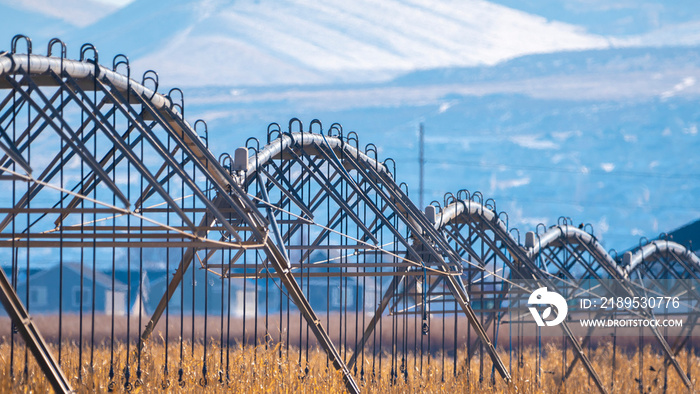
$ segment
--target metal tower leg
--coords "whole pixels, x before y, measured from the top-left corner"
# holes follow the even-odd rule
[[[396,290],[400,285],[400,283],[404,280],[405,276],[394,276],[371,320],[368,324],[359,343],[356,344],[356,348],[347,364],[349,369],[354,367],[358,356],[361,352],[370,336],[371,336],[384,311],[393,297]]]
[[[562,322],[560,326],[572,344],[574,348],[575,353],[575,357],[572,363],[570,368],[572,368],[577,359],[581,359],[590,376],[594,381],[597,387],[601,393],[607,393],[607,390],[604,386],[599,376],[593,367],[593,366],[583,349],[583,347],[575,337],[566,322]]]
[[[7,277],[2,269],[0,269],[0,301],[9,315],[30,349],[41,369],[52,386],[57,393],[69,393],[73,391],[68,380],[55,360],[48,347],[25,308],[12,287]]]
[[[306,298],[301,288],[294,278],[292,272],[285,266],[288,266],[288,260],[281,253],[274,243],[272,239],[268,238],[266,242],[266,249],[269,253],[269,259],[275,270],[279,273],[279,277],[287,291],[289,295],[297,306],[315,335],[321,346],[325,350],[334,366],[338,370],[342,373],[348,392],[353,393],[359,393],[360,390],[353,378],[349,369],[334,346],[328,334],[323,327],[320,320],[313,310],[309,302]]]
[[[182,281],[184,275],[194,258],[195,250],[194,246],[186,249],[186,250],[175,273],[159,303],[145,327],[141,335],[141,340],[140,345],[142,346],[149,338],[166,308],[172,296]],[[213,222],[213,218],[208,214],[201,220],[200,227],[206,228]],[[203,237],[206,236],[206,230],[200,230],[196,232],[197,236]]]
[[[692,388],[692,384],[689,379],[685,372],[676,359],[674,354],[666,340],[660,332],[656,326],[649,327],[656,337],[658,341],[661,345],[667,359],[672,365],[687,388],[690,389]]]
[[[508,370],[497,353],[494,346],[470,305],[465,291],[462,285],[458,282],[456,277],[450,275],[445,278],[445,281],[460,306],[465,314],[470,324],[475,330],[477,334],[484,344],[495,367],[509,386],[513,384],[512,379]]]
[[[495,348],[467,300],[466,294],[461,286],[451,274],[444,279],[458,303],[467,317],[470,324],[475,330],[485,345],[494,365],[504,380],[510,385],[512,384],[512,379],[509,372],[498,355]],[[384,295],[380,304],[375,312],[375,314],[365,330],[363,335],[348,363],[348,367],[352,368],[356,362],[357,356],[373,331],[384,310],[389,303],[391,298],[405,276],[395,276]]]
[[[141,335],[141,347],[148,340],[153,331],[166,308],[172,296],[182,281],[185,273],[189,267],[194,257],[195,248],[190,247],[186,250],[172,279],[169,283],[165,293],[162,297],[158,305],[154,311],[151,318],[145,327]]]

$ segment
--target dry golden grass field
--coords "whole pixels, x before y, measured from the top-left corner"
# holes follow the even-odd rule
[[[165,347],[162,343],[144,348],[141,360],[141,383],[136,383],[137,360],[133,356],[129,362],[132,387],[131,392],[198,392],[311,393],[344,392],[344,384],[338,372],[327,368],[326,354],[315,348],[309,351],[308,373],[305,374],[306,362],[298,363],[298,350],[263,345],[231,348],[229,354],[229,375],[226,379],[226,356],[224,352],[224,365],[220,364],[220,349],[215,343],[208,346],[207,377],[206,387],[202,373],[203,345],[185,343],[183,357],[183,386],[178,385],[180,341],[169,345],[169,376],[164,377]],[[408,372],[406,380],[401,373],[392,385],[390,355],[386,353],[381,357],[382,365],[379,369],[379,358],[366,357],[364,381],[357,372],[357,381],[364,392],[379,393],[431,392],[436,393],[477,392],[512,392],[496,375],[495,386],[491,379],[491,364],[486,357],[482,367],[477,356],[472,357],[469,369],[465,358],[466,348],[458,353],[457,375],[453,373],[453,358],[449,356],[443,359],[439,353],[424,357],[421,376],[419,359],[410,356],[406,361]],[[543,346],[539,379],[537,375],[537,353],[535,348],[529,347],[523,351],[521,367],[516,359],[511,360],[507,352],[500,353],[507,366],[512,362],[513,378],[521,393],[563,393],[598,392],[579,362],[571,377],[563,382],[562,350],[552,344]],[[74,343],[64,345],[62,365],[74,387],[80,393],[109,392],[110,350],[109,343],[102,343],[94,349],[94,368],[90,368],[90,351],[83,351],[82,380],[78,381],[78,346]],[[612,344],[604,344],[590,351],[590,357],[606,386],[619,393],[638,392],[638,353],[617,348],[614,373],[611,366]],[[0,344],[0,393],[30,392],[41,393],[50,391],[48,383],[29,354],[29,371],[24,375],[24,348],[17,344],[14,351],[15,377],[11,377],[9,369],[10,343]],[[654,393],[679,393],[688,392],[674,371],[669,367],[666,376],[662,356],[647,346],[644,350],[644,391]],[[123,343],[118,345],[114,353],[115,377],[113,385],[114,392],[126,392],[124,374],[126,352]],[[690,360],[692,380],[696,391],[700,389],[700,356],[683,352],[678,355],[684,366]],[[566,359],[571,360],[574,354],[569,349]],[[372,362],[375,362],[375,374],[372,378]],[[134,355],[135,349],[132,345],[130,354]]]

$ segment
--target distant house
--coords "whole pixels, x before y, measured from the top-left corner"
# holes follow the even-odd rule
[[[357,277],[347,276],[343,278],[337,277],[326,278],[320,277],[305,279],[299,282],[304,293],[307,297],[312,307],[318,313],[334,312],[342,310],[353,311],[357,308],[361,312],[364,299],[364,291],[360,283],[358,283]]]
[[[93,268],[85,264],[81,274],[81,265],[76,263],[64,263],[62,267],[57,264],[49,268],[31,272],[29,278],[29,298],[27,303],[27,284],[25,272],[18,272],[17,294],[32,314],[58,313],[61,299],[63,313],[78,313],[82,307],[83,312],[91,312],[94,298],[95,312],[100,314],[135,315],[141,310],[144,315],[150,315],[160,302],[175,271],[168,272],[155,268],[136,270],[96,271],[93,290]],[[185,314],[203,315],[206,311],[209,315],[229,314],[233,317],[252,316],[256,310],[260,313],[275,311],[281,309],[295,311],[297,307],[287,299],[287,292],[278,278],[245,279],[241,278],[222,278],[197,266],[188,269],[180,285],[175,291],[169,302],[170,311],[180,311],[181,307]],[[373,285],[373,280],[364,281],[353,276],[342,277],[295,278],[313,308],[319,315],[328,312],[363,310],[363,305],[373,311],[378,297],[382,294],[365,294],[365,284],[369,291]],[[61,274],[62,278],[62,298],[59,294]]]
[[[165,275],[165,271],[161,270],[153,270],[144,268],[142,272],[137,269],[127,270],[116,270],[114,273],[115,279],[126,285],[128,303],[127,308],[127,312],[133,315],[137,315],[141,307],[143,314],[148,314],[154,310],[149,307],[150,293],[150,278],[157,278]],[[105,272],[106,275],[111,277],[112,272]]]
[[[295,306],[287,299],[286,290],[277,278],[262,279],[224,278],[199,268],[190,268],[169,302],[169,308],[179,311],[184,302],[184,313],[204,314],[206,308],[207,313],[215,315],[222,313],[222,301],[224,304],[223,313],[228,315],[227,302],[231,309],[231,316],[242,317],[245,309],[246,316],[252,316],[257,309],[258,313],[283,309],[297,310]],[[363,291],[356,277],[347,277],[342,279],[342,290],[340,278],[320,278],[316,277],[309,280],[297,278],[305,295],[316,312],[321,313],[339,311],[341,307],[350,311],[355,310],[356,306],[361,311],[364,300]],[[172,273],[167,277],[150,278],[148,300],[146,308],[150,313],[154,310],[165,293],[168,283],[172,278]]]
[[[18,283],[16,291],[22,301],[32,314],[55,313],[59,312],[59,302],[62,302],[62,313],[78,313],[82,307],[83,312],[91,311],[94,298],[95,310],[98,313],[122,315],[126,314],[127,296],[127,289],[126,285],[115,279],[113,284],[112,277],[99,271],[94,273],[94,289],[93,285],[93,271],[91,267],[85,266],[82,273],[80,264],[74,263],[64,263],[61,270],[61,265],[56,265],[50,268],[29,275],[29,300],[27,300],[27,281],[23,280]],[[62,274],[62,288],[58,282]]]
[[[256,297],[254,281],[246,279],[244,284],[244,279],[223,279],[217,275],[197,267],[190,267],[185,274],[182,281],[170,299],[169,305],[170,311],[183,309],[185,314],[204,314],[206,304],[206,311],[210,314],[220,314],[222,310],[222,301],[224,305],[224,313],[228,314],[228,305],[230,305],[232,316],[242,316],[244,305],[248,311],[254,311]],[[174,270],[168,275],[162,273],[157,276],[149,273],[148,297],[144,296],[145,309],[149,312],[154,311],[165,293],[168,285],[174,275]],[[259,283],[258,288],[258,305],[264,296],[264,286]]]

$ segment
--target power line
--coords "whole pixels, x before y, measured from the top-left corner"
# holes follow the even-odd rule
[[[492,163],[485,163],[473,161],[449,160],[439,159],[425,159],[426,163],[459,165],[460,166],[482,168],[499,168],[517,170],[527,170],[547,172],[601,175],[615,177],[637,177],[650,178],[673,179],[700,179],[700,173],[696,174],[661,173],[657,172],[627,171],[610,171],[590,169],[588,168],[582,169],[568,168],[553,166],[517,165],[512,164]]]

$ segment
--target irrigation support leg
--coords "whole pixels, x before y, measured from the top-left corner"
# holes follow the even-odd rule
[[[570,328],[566,322],[562,322],[560,326],[571,343],[574,349],[575,357],[571,364],[571,370],[577,359],[579,359],[582,361],[590,376],[594,381],[597,387],[601,393],[607,393],[607,390],[604,386],[600,377],[595,370],[590,360],[585,353],[582,345],[578,341],[573,334]]]
[[[185,273],[189,267],[194,257],[195,248],[190,247],[185,252],[178,268],[175,273],[159,303],[149,321],[146,325],[141,336],[141,345],[143,345],[149,338],[166,308],[172,296],[182,281]]]
[[[55,392],[60,393],[69,393],[73,392],[69,382],[58,364],[51,353],[46,343],[10,283],[7,277],[2,269],[0,269],[0,301],[9,315],[31,351],[45,376],[49,381]]]
[[[393,297],[396,290],[400,285],[406,276],[402,275],[403,276],[394,276],[385,293],[372,318],[365,329],[362,337],[359,343],[356,344],[355,350],[348,362],[348,368],[353,368],[357,360],[357,358],[366,344],[367,341],[372,334],[384,311]]]
[[[187,248],[173,277],[169,283],[165,293],[162,297],[158,305],[154,311],[149,321],[144,328],[141,337],[140,345],[142,346],[149,338],[166,308],[172,296],[182,281],[184,275],[194,258],[195,250],[194,246]],[[207,214],[202,220],[200,227],[207,228],[213,221],[213,217]],[[206,230],[201,230],[196,233],[201,237],[206,236]]]
[[[675,356],[677,355],[677,351],[672,351],[666,340],[656,328],[652,327],[652,331],[655,335],[665,354],[665,358],[664,365],[673,364],[674,369],[676,370],[679,376],[686,386],[690,389],[692,384],[687,375],[678,362]],[[580,359],[584,360],[585,354],[577,351],[574,358],[569,366],[564,379],[567,379],[572,372],[576,362]],[[593,329],[591,326],[588,330],[584,340],[580,347],[582,348],[586,346],[590,338]],[[570,339],[573,344],[574,338],[570,336]],[[600,313],[597,318],[602,315]],[[574,345],[578,351],[576,344]]]
[[[575,351],[573,360],[570,363],[562,381],[562,383],[568,379],[570,375],[573,371],[576,364],[581,354]],[[579,348],[585,348],[590,340],[594,327],[589,327]],[[603,314],[601,311],[600,313],[596,314],[595,319],[600,319]],[[578,349],[575,345],[575,350]],[[570,340],[574,340],[571,337]]]
[[[677,360],[674,354],[666,340],[663,336],[659,331],[657,327],[651,326],[650,328],[656,337],[662,348],[667,360],[671,363],[681,379],[687,388],[690,389],[692,388],[692,384],[689,379],[685,372],[680,365]]]
[[[322,347],[328,355],[335,368],[341,372],[347,389],[349,393],[355,394],[361,392],[353,378],[349,369],[334,346],[328,334],[322,325],[321,321],[315,313],[289,268],[290,265],[288,260],[276,246],[274,242],[271,238],[267,238],[265,245],[269,260],[275,270],[279,273],[279,277],[284,286],[287,290],[290,297],[304,317]]]
[[[493,364],[501,376],[510,387],[513,383],[512,379],[508,370],[497,353],[495,348],[487,333],[479,321],[468,300],[468,297],[461,282],[454,276],[450,276],[445,277],[445,282],[465,314],[469,322],[485,346]]]

